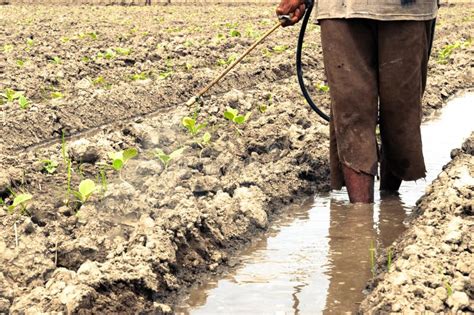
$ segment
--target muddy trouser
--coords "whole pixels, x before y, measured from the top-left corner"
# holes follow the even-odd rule
[[[324,63],[330,89],[331,103],[330,146],[331,184],[332,189],[340,189],[344,184],[342,169],[343,164],[358,172],[377,176],[378,160],[394,175],[404,180],[414,180],[425,177],[426,172],[422,150],[420,127],[422,116],[421,100],[426,85],[427,65],[432,44],[434,20],[426,21],[381,21],[365,19],[329,19],[320,21]],[[378,116],[380,125],[381,147],[379,152],[376,136],[376,128]]]

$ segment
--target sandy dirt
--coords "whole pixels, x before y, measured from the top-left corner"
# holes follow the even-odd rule
[[[294,28],[278,32],[206,98],[201,107],[187,108],[182,103],[221,70],[228,57],[244,50],[258,35],[273,25],[272,7],[252,6],[227,8],[219,6],[189,6],[187,15],[183,16],[183,7],[95,7],[1,6],[0,11],[0,41],[4,50],[0,57],[0,91],[10,88],[24,93],[31,103],[27,109],[21,109],[17,102],[3,102],[0,126],[0,196],[5,204],[0,211],[0,313],[37,313],[43,311],[60,311],[76,313],[131,312],[167,312],[175,293],[191,284],[204,272],[213,272],[226,263],[234,250],[268,227],[273,214],[302,197],[328,189],[328,128],[308,107],[300,95],[295,78],[293,54],[298,29]],[[472,87],[472,47],[468,40],[472,27],[472,6],[454,6],[441,11],[424,108],[426,118],[457,90]],[[325,80],[321,59],[318,27],[313,25],[307,40],[306,74],[314,96],[327,110],[330,96],[315,87]],[[67,194],[67,170],[59,140],[62,132],[68,135],[65,152],[72,161],[71,187],[76,191],[80,180],[93,179],[100,188],[86,203],[80,204]],[[111,169],[108,153],[135,147],[141,153],[118,172]],[[193,115],[208,127],[193,138],[180,123],[183,117]],[[229,105],[243,113],[252,112],[247,123],[239,126],[224,119],[223,112]],[[165,167],[153,154],[158,147],[168,153],[184,147],[184,152]],[[24,192],[34,196],[24,209],[20,206],[11,213],[7,211],[15,195]],[[437,57],[447,44],[462,43],[443,61]],[[52,175],[44,171],[44,158],[58,162],[58,169]],[[201,144],[204,131],[211,133],[211,143]],[[101,179],[100,170],[105,170],[106,184]],[[242,36],[230,36],[237,29]]]
[[[452,151],[453,160],[448,164],[433,183],[427,188],[427,192],[419,201],[412,216],[409,229],[392,246],[392,262],[389,269],[387,253],[379,262],[379,274],[372,284],[375,288],[360,306],[363,313],[415,312],[431,312],[435,313],[448,312],[456,313],[461,312],[469,313],[474,312],[474,237],[474,220],[473,216],[474,202],[474,133],[461,148]]]

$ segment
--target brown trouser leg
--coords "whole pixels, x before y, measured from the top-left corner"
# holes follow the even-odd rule
[[[331,141],[330,140],[331,183],[332,189],[339,189],[345,185],[342,169],[347,167],[358,173],[374,176],[377,174],[378,154],[375,130],[377,122],[378,111],[380,110],[380,126],[382,142],[382,158],[388,171],[403,180],[414,180],[425,176],[425,167],[423,158],[420,132],[421,114],[421,100],[426,80],[426,71],[430,45],[432,38],[431,26],[434,21],[379,21],[363,19],[329,19],[321,21],[322,42],[325,67],[329,83],[332,102]]]

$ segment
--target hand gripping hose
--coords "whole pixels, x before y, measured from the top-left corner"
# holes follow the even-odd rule
[[[306,6],[306,11],[302,23],[297,44],[296,57],[296,67],[298,80],[300,88],[306,100],[310,106],[320,117],[329,122],[330,121],[330,117],[319,109],[312,99],[305,85],[304,80],[302,66],[302,51],[304,39],[305,34],[308,22],[310,18],[314,3],[314,0],[306,0],[305,4]]]

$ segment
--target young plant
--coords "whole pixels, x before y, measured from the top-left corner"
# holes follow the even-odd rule
[[[370,258],[371,268],[372,276],[375,277],[376,266],[375,264],[376,254],[376,250],[374,245],[374,241],[372,239],[371,243],[371,247],[369,248]]]
[[[218,59],[217,64],[220,66],[227,66],[234,62],[237,58],[238,57],[234,54],[233,54],[226,59]]]
[[[287,45],[277,45],[272,48],[272,49],[274,52],[281,53],[287,50],[290,47]]]
[[[129,160],[137,156],[138,154],[138,150],[134,148],[130,148],[125,150],[117,152],[111,152],[108,154],[110,159],[112,160],[112,164],[111,165],[113,169],[117,171],[121,171]]]
[[[30,102],[25,96],[21,95],[20,96],[18,99],[18,103],[20,107],[20,108],[25,110],[29,107],[30,103]]]
[[[316,85],[316,87],[319,91],[324,93],[329,92],[330,88],[327,85],[323,83],[320,83]]]
[[[392,252],[392,248],[389,247],[388,249],[387,258],[387,271],[390,271],[392,264],[392,257],[393,253]]]
[[[201,140],[201,146],[205,146],[209,144],[211,141],[212,137],[210,133],[209,132],[205,132]]]
[[[167,71],[164,71],[159,73],[159,79],[163,80],[168,78],[169,77],[173,74],[173,71],[171,70]]]
[[[148,76],[146,73],[142,72],[140,73],[131,75],[130,79],[133,81],[141,80],[145,80],[149,77]]]
[[[201,130],[207,126],[207,123],[196,123],[196,119],[189,117],[184,117],[182,120],[182,122],[183,126],[187,129],[191,136],[196,136]]]
[[[231,121],[237,124],[243,124],[248,121],[249,118],[251,114],[251,112],[248,112],[244,115],[239,115],[239,114],[238,110],[230,107],[227,107],[226,111],[224,112],[224,116],[226,119]]]
[[[86,179],[81,181],[79,185],[78,190],[73,192],[76,197],[81,204],[83,204],[88,201],[88,200],[91,196],[96,190],[96,186],[95,182],[89,179]]]
[[[185,149],[185,147],[184,147],[174,151],[169,154],[167,154],[161,149],[156,149],[154,153],[155,157],[159,159],[162,163],[165,168],[166,169],[171,161],[175,160],[181,156]]]
[[[22,193],[24,194],[20,194],[16,195],[13,201],[12,206],[11,204],[8,208],[8,211],[11,213],[15,211],[18,207],[20,207],[22,213],[26,212],[26,205],[33,197],[32,195],[27,193]]]
[[[23,94],[24,93],[20,92],[14,90],[10,88],[6,88],[4,92],[5,93],[0,93],[1,98],[7,101],[7,103],[13,103],[16,99],[20,98]]]
[[[232,37],[241,37],[241,33],[237,30],[236,29],[232,29],[231,31],[230,29],[229,35]]]
[[[62,61],[60,57],[56,56],[52,58],[51,62],[54,64],[58,65],[62,63]]]
[[[64,98],[64,94],[63,93],[58,91],[54,91],[53,93],[52,91],[50,95],[52,99],[60,99]]]
[[[54,174],[56,171],[59,164],[58,162],[53,160],[47,159],[46,160],[42,160],[43,166],[43,170],[49,174]]]

